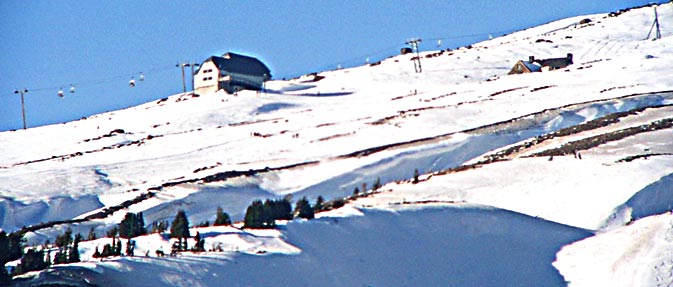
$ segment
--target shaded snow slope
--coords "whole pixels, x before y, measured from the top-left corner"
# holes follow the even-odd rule
[[[126,286],[222,286],[478,286],[506,286],[529,285],[564,286],[564,280],[550,264],[561,245],[592,235],[586,231],[502,210],[474,207],[429,206],[421,209],[398,208],[394,211],[363,210],[363,216],[341,218],[327,217],[310,221],[291,222],[282,229],[286,241],[300,249],[301,253],[294,255],[262,255],[208,254],[199,256],[187,255],[163,259],[138,257],[113,260],[94,265],[83,264],[82,268],[91,268],[98,273],[88,280],[94,284]],[[75,266],[66,268],[78,273]]]
[[[673,188],[671,188],[673,181],[673,172],[652,183],[636,193],[623,204],[616,207],[613,212],[605,221],[601,226],[600,230],[608,230],[619,227],[636,220],[653,215],[660,214],[673,210]]]

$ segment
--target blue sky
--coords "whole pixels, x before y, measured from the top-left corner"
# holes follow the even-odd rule
[[[293,77],[308,73],[363,64],[367,58],[374,61],[396,54],[408,38],[443,38],[441,48],[436,41],[423,41],[420,48],[424,50],[455,48],[486,39],[491,32],[494,36],[572,16],[607,12],[648,3],[648,0],[557,0],[535,1],[511,0],[396,1],[382,0],[354,1],[50,1],[30,1],[0,0],[0,52],[0,131],[23,128],[20,97],[13,90],[26,88],[30,91],[25,95],[27,126],[31,127],[68,121],[94,114],[131,106],[165,97],[182,91],[180,69],[174,66],[180,61],[199,62],[212,55],[230,51],[256,56],[268,65],[276,79]],[[146,79],[134,88],[128,87],[128,81],[142,72]],[[60,87],[66,93],[65,99],[56,96]],[[67,92],[71,84],[77,88],[74,94]]]

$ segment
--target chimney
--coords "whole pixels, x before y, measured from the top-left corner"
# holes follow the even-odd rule
[[[529,56],[529,62],[532,63],[536,60],[535,59],[534,56]]]
[[[574,63],[573,62],[573,55],[572,53],[568,53],[567,56],[567,62],[570,64]]]

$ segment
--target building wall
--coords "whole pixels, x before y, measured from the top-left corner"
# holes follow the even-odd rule
[[[231,85],[235,86],[239,86],[247,89],[256,90],[261,90],[263,86],[264,81],[263,77],[250,75],[234,73],[227,73],[228,79]]]
[[[198,72],[194,77],[194,92],[198,94],[206,94],[212,92],[218,91],[218,79],[220,74],[218,69],[212,61],[203,62]]]
[[[215,92],[218,90],[223,89],[230,94],[244,89],[255,90],[261,90],[265,79],[263,77],[236,73],[232,73],[227,71],[220,71],[212,61],[208,61],[203,63],[197,74],[194,77],[194,92],[198,94],[205,94]]]

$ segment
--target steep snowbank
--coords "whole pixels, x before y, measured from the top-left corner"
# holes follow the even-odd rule
[[[569,283],[569,287],[594,286],[671,286],[673,282],[673,256],[670,251],[673,247],[673,215],[668,213],[641,219],[630,225],[591,237],[564,247],[557,255],[557,260],[553,263]]]

